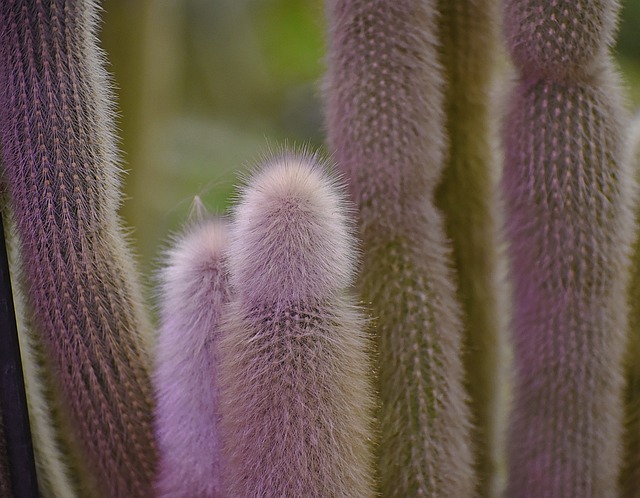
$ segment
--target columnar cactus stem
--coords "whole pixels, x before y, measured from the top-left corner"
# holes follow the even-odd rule
[[[369,347],[362,314],[346,291],[352,280],[354,255],[342,196],[314,157],[283,154],[271,159],[243,191],[232,226],[229,253],[229,271],[234,296],[225,319],[221,344],[221,378],[225,380],[221,408],[226,470],[223,474],[225,496],[252,497],[370,497],[374,495],[372,472],[372,426],[373,392],[370,383]]]
[[[623,465],[621,476],[621,486],[622,496],[626,498],[640,498],[640,240],[637,236],[633,247],[632,270],[628,295],[630,308],[629,313],[629,342],[626,355],[626,373],[627,381],[625,401],[625,423]],[[636,116],[633,121],[630,137],[630,150],[637,180],[640,162],[640,117]],[[638,219],[638,207],[636,204],[636,219]]]
[[[371,304],[378,334],[381,438],[379,458],[383,496],[471,496],[475,487],[471,453],[469,411],[464,390],[461,351],[462,325],[451,268],[452,264],[441,215],[434,204],[434,192],[444,169],[445,135],[443,72],[438,62],[437,2],[428,0],[331,0],[327,2],[330,33],[327,124],[329,145],[348,183],[359,210],[360,232],[365,254],[359,286],[365,301]]]
[[[620,102],[620,91],[606,55],[606,43],[611,39],[617,2],[585,1],[509,0],[506,5],[506,35],[520,78],[514,91],[504,129],[506,163],[503,182],[514,293],[513,327],[516,381],[510,433],[508,495],[515,497],[616,496],[620,465],[622,417],[622,364],[627,322],[626,288],[628,281],[630,247],[634,234],[632,176],[626,160],[625,113]]]
[[[623,465],[621,476],[621,486],[622,496],[626,498],[640,498],[640,305],[640,241],[636,241],[634,249],[633,268],[629,293],[630,312],[629,317],[629,346],[626,353],[627,381],[625,403],[626,413],[625,423]]]
[[[498,289],[496,272],[497,260],[497,239],[494,219],[493,200],[496,157],[492,154],[490,124],[490,89],[497,50],[496,29],[497,8],[495,0],[439,0],[440,38],[442,42],[442,57],[447,83],[445,90],[446,127],[449,143],[446,165],[437,194],[437,204],[444,214],[446,232],[453,245],[453,256],[458,279],[458,297],[462,305],[465,331],[463,357],[467,373],[466,380],[471,399],[475,460],[478,476],[478,496],[491,496],[497,492],[496,468],[499,455],[498,404],[501,333],[497,301]]]
[[[20,342],[20,347],[29,413],[29,421],[34,445],[35,461],[39,490],[42,496],[73,498],[78,497],[78,469],[74,469],[70,460],[68,439],[60,428],[60,414],[56,407],[56,397],[52,392],[52,380],[46,366],[46,359],[41,338],[33,322],[33,314],[26,301],[23,263],[20,251],[20,243],[15,224],[11,223],[6,230],[12,282],[16,283],[13,295]]]
[[[159,334],[156,359],[157,367],[154,379],[158,400],[155,423],[160,454],[160,467],[156,487],[159,497],[212,498],[222,496],[220,485],[221,465],[221,442],[218,429],[219,409],[218,347],[220,323],[223,307],[228,299],[228,286],[223,253],[227,243],[227,228],[221,220],[200,221],[177,241],[168,254],[168,261],[162,272],[162,323]]]
[[[0,130],[6,179],[22,247],[26,284],[30,303],[59,389],[63,396],[62,405],[77,446],[78,458],[86,463],[103,495],[111,497],[138,497],[150,494],[156,457],[152,426],[152,390],[147,370],[148,360],[143,348],[143,336],[150,328],[137,297],[139,293],[117,214],[117,170],[106,79],[95,38],[96,8],[94,1],[66,0],[9,0],[0,2]]]

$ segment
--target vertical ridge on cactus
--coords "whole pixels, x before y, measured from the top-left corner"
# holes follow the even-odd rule
[[[28,297],[63,399],[62,404],[77,443],[78,459],[87,462],[97,486],[105,496],[147,496],[151,488],[156,458],[152,427],[152,393],[143,341],[150,327],[136,296],[140,295],[116,211],[118,205],[116,156],[104,72],[95,37],[95,3],[72,0],[41,1],[9,0],[0,4],[0,128],[6,179],[21,241]]]
[[[626,300],[631,244],[634,236],[633,195],[634,178],[629,168],[624,133],[627,123],[615,74],[607,60],[608,20],[614,14],[616,2],[548,2],[530,1],[508,3],[505,28],[520,78],[514,90],[505,124],[505,168],[503,181],[514,295],[514,356],[516,372],[514,403],[508,444],[509,478],[507,494],[515,497],[616,496],[622,450],[622,361],[626,338],[628,308]],[[560,46],[567,53],[543,52],[536,32],[545,30],[561,38],[585,40],[579,47],[569,42]],[[560,13],[587,6],[596,9],[586,23],[565,23]],[[599,40],[600,46],[586,47],[588,41]],[[518,53],[527,49],[526,62]],[[582,66],[563,63],[578,60]],[[535,69],[544,65],[546,69],[536,74]],[[586,51],[594,56],[587,60]]]
[[[160,497],[211,498],[222,496],[220,485],[221,473],[221,443],[218,426],[219,412],[218,345],[220,338],[220,322],[224,306],[229,296],[224,256],[227,243],[227,226],[220,220],[199,221],[176,241],[169,251],[162,273],[161,304],[161,324],[158,340],[154,380],[157,396],[155,424],[160,455],[159,471],[155,489]]]
[[[446,233],[452,244],[454,265],[457,271],[457,295],[462,306],[465,331],[463,351],[467,386],[470,394],[473,425],[474,456],[478,478],[478,496],[490,496],[497,493],[496,471],[499,448],[499,432],[497,427],[499,350],[502,339],[498,317],[497,252],[497,237],[494,218],[493,189],[493,166],[496,160],[490,141],[489,96],[497,47],[495,18],[497,14],[496,3],[492,0],[441,0],[439,4],[442,59],[447,83],[445,89],[446,130],[449,138],[449,147],[441,184],[436,193],[437,205],[444,214]]]
[[[64,433],[59,426],[60,413],[55,407],[56,398],[53,394],[50,376],[45,365],[46,360],[38,330],[33,324],[33,314],[25,300],[23,263],[21,258],[19,237],[14,223],[10,223],[6,230],[7,235],[11,280],[15,283],[13,296],[20,342],[20,346],[32,437],[34,444],[34,453],[39,490],[42,496],[73,498],[78,497],[77,482],[79,471],[74,468],[69,458],[69,442],[62,440]]]
[[[627,386],[625,392],[625,414],[624,451],[622,461],[622,470],[620,478],[621,488],[621,495],[625,498],[640,498],[640,348],[640,308],[638,304],[640,300],[640,242],[636,241],[633,252],[633,267],[630,280],[629,297],[630,308],[629,321],[629,344],[626,355]]]
[[[444,167],[445,135],[443,71],[438,61],[437,1],[331,0],[327,4],[329,24],[329,42],[327,122],[328,141],[358,207],[364,258],[359,286],[363,299],[370,304],[376,322],[379,353],[379,374],[381,437],[379,460],[382,496],[471,496],[475,487],[470,441],[470,415],[463,384],[460,309],[453,280],[450,250],[446,240],[441,212],[434,206],[434,193]]]
[[[223,327],[220,370],[224,383],[221,409],[226,471],[222,474],[225,496],[278,497],[321,496],[344,497],[369,497],[374,495],[372,472],[372,425],[373,391],[370,382],[369,346],[362,314],[346,291],[351,282],[355,257],[342,194],[333,181],[325,176],[322,165],[313,155],[283,153],[269,159],[242,192],[231,228],[228,262],[233,295]]]
[[[78,491],[74,482],[77,472],[73,467],[65,450],[69,450],[60,441],[59,427],[54,417],[52,404],[55,403],[49,388],[45,383],[48,374],[43,363],[43,353],[33,337],[33,331],[21,329],[20,333],[21,349],[23,356],[23,364],[29,409],[30,422],[34,443],[35,459],[39,486],[42,496],[73,498],[78,496]]]

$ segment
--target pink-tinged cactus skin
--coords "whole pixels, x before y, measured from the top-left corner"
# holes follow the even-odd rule
[[[281,153],[269,159],[242,192],[232,225],[228,257],[233,299],[226,315],[221,342],[221,376],[224,380],[223,398],[221,406],[225,461],[223,488],[225,496],[260,497],[374,497],[372,439],[373,390],[370,381],[370,346],[362,313],[346,291],[351,282],[355,256],[343,196],[333,180],[327,178],[317,158],[304,154]]]
[[[497,496],[499,483],[496,478],[501,445],[499,418],[499,385],[503,336],[498,308],[500,288],[497,277],[497,240],[493,196],[496,178],[495,167],[497,160],[492,148],[490,113],[490,91],[493,80],[497,50],[497,2],[493,0],[440,0],[438,4],[442,60],[447,83],[445,89],[446,130],[449,142],[445,168],[436,195],[437,205],[444,215],[446,233],[452,244],[454,265],[457,271],[457,294],[462,307],[465,333],[462,347],[466,376],[466,385],[470,395],[473,427],[472,439],[478,480],[477,496]]]
[[[116,157],[106,77],[95,38],[96,4],[91,1],[69,0],[9,0],[0,2],[0,131],[5,175],[23,255],[25,286],[34,316],[34,325],[39,329],[65,419],[75,446],[75,457],[90,473],[85,486],[106,497],[140,497],[150,495],[155,468],[156,454],[152,423],[152,389],[147,367],[149,361],[144,350],[144,334],[149,333],[149,323],[136,296],[140,296],[131,262],[116,212],[118,202]]]
[[[514,288],[513,309],[515,388],[508,447],[509,477],[507,496],[517,497],[617,496],[622,450],[622,420],[623,354],[626,342],[628,308],[626,302],[631,246],[634,235],[634,178],[629,166],[625,129],[628,125],[614,71],[609,66],[604,46],[593,52],[601,58],[584,62],[580,75],[576,67],[574,78],[535,76],[519,65],[521,61],[515,57],[521,77],[514,90],[504,126],[505,164],[503,183],[512,278]],[[538,23],[550,30],[565,29],[549,11],[534,8],[521,27],[522,34],[510,37],[526,44],[529,23]],[[594,17],[579,30],[604,30],[605,16]],[[528,63],[542,66],[546,61],[532,51]],[[570,9],[583,2],[553,2]],[[518,33],[518,25],[507,25],[507,33]],[[588,39],[594,33],[577,33]],[[571,51],[562,56],[573,60]],[[529,42],[534,46],[539,42],[535,37]],[[606,2],[597,2],[607,11]],[[507,23],[518,19],[507,16]],[[581,48],[575,57],[582,57]]]
[[[383,497],[430,496],[471,497],[475,487],[470,440],[470,414],[463,385],[461,350],[462,326],[453,277],[450,249],[445,238],[442,214],[434,205],[434,192],[444,170],[445,134],[443,71],[438,61],[437,1],[390,0],[328,0],[327,9],[330,33],[327,85],[327,126],[329,147],[346,178],[359,212],[360,236],[363,243],[364,260],[359,285],[364,302],[370,303],[377,330],[381,436],[378,456]]]
[[[38,329],[34,325],[33,313],[29,308],[24,289],[25,282],[22,256],[20,250],[21,244],[13,222],[5,231],[8,248],[11,279],[15,283],[13,297],[20,344],[20,348],[32,438],[34,442],[34,454],[39,491],[42,497],[55,497],[78,498],[77,470],[72,467],[69,456],[69,441],[63,439],[64,435],[60,428],[60,414],[56,407],[56,398],[52,391],[52,381],[51,376],[45,365],[46,361],[41,338]]]
[[[505,34],[512,58],[522,73],[534,77],[545,77],[557,80],[571,80],[593,71],[606,57],[607,48],[613,41],[619,7],[618,0],[504,0],[504,16]]]
[[[213,498],[222,496],[220,486],[221,464],[221,442],[219,434],[219,411],[218,344],[220,336],[220,324],[223,308],[229,297],[228,279],[223,261],[228,237],[226,224],[220,220],[208,220],[197,223],[178,239],[169,251],[162,273],[161,300],[161,323],[156,354],[156,369],[154,380],[157,396],[155,424],[160,455],[159,470],[156,486],[158,497],[173,498]]]

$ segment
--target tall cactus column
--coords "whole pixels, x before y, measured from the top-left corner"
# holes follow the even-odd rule
[[[629,319],[629,342],[626,353],[626,378],[627,382],[625,396],[625,422],[623,468],[621,474],[621,495],[627,498],[640,498],[640,240],[636,239],[633,252],[631,280],[628,293],[630,306]],[[635,157],[636,166],[640,157]]]
[[[55,381],[62,395],[61,405],[74,432],[71,439],[77,443],[78,459],[85,463],[102,494],[111,497],[145,497],[151,490],[156,454],[151,422],[152,394],[142,336],[150,327],[137,300],[139,293],[118,217],[117,168],[106,79],[95,38],[96,6],[93,1],[69,0],[7,0],[0,3],[0,131],[6,179],[22,247],[26,287]]]
[[[625,297],[633,223],[631,186],[634,180],[625,161],[625,113],[620,102],[620,92],[606,52],[614,31],[617,1],[507,0],[504,32],[519,75],[504,127],[506,158],[503,183],[514,292],[513,328],[516,381],[509,445],[509,497],[615,496],[621,455],[622,402],[622,359],[625,343],[627,307]]]
[[[444,167],[445,128],[442,70],[438,62],[437,29],[437,2],[425,0],[331,0],[327,2],[330,33],[327,124],[329,145],[345,176],[359,211],[360,234],[363,244],[363,265],[359,286],[365,302],[370,303],[378,340],[381,438],[379,453],[382,496],[470,496],[475,488],[470,447],[469,414],[463,387],[460,310],[452,277],[450,251],[446,241],[441,213],[434,207],[434,191]]]
[[[465,332],[463,345],[466,380],[471,400],[473,423],[474,458],[478,472],[479,496],[495,495],[497,485],[496,474],[500,446],[497,415],[499,386],[498,380],[502,339],[498,314],[497,253],[497,240],[493,209],[494,173],[495,158],[491,148],[490,105],[490,90],[497,52],[497,0],[439,0],[442,61],[446,76],[445,105],[449,146],[442,181],[437,191],[437,204],[444,214],[446,233],[452,244]]]

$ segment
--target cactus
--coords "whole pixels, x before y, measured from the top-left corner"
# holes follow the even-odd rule
[[[372,461],[372,423],[373,393],[369,377],[369,346],[362,314],[346,291],[352,279],[354,252],[342,194],[333,180],[324,176],[322,165],[316,157],[305,154],[280,153],[269,159],[242,192],[231,228],[228,259],[233,298],[227,311],[220,344],[222,389],[221,422],[226,470],[223,474],[223,486],[226,496],[264,497],[268,496],[291,497],[308,496],[363,497],[373,496]]]
[[[463,371],[460,352],[462,327],[451,267],[450,249],[445,238],[442,215],[434,205],[434,193],[444,167],[445,139],[443,105],[443,73],[438,61],[436,2],[331,0],[327,3],[330,33],[327,116],[328,141],[359,210],[360,235],[364,249],[362,274],[358,283],[364,300],[371,303],[378,333],[381,438],[379,461],[383,496],[470,496],[475,486],[469,439],[470,418],[463,386]]]
[[[13,223],[7,227],[8,250],[12,282],[19,284],[14,291],[14,303],[20,342],[20,348],[31,430],[34,443],[34,452],[39,490],[42,496],[73,498],[78,497],[77,481],[78,473],[69,457],[69,442],[60,431],[60,415],[55,406],[56,396],[52,393],[53,388],[46,365],[46,360],[37,328],[33,322],[34,317],[25,299],[23,262],[21,257],[19,236]]]
[[[227,228],[223,222],[215,220],[199,221],[174,244],[168,254],[166,265],[162,272],[162,322],[159,333],[156,358],[157,368],[154,377],[157,395],[156,430],[160,455],[159,471],[156,488],[160,497],[222,497],[220,486],[221,464],[221,443],[218,430],[219,411],[218,349],[220,323],[223,307],[229,296],[223,252],[227,243]]]
[[[34,450],[39,489],[42,496],[47,497],[54,497],[75,498],[79,496],[77,487],[78,471],[69,457],[69,441],[60,439],[65,435],[60,433],[59,416],[55,408],[55,398],[52,393],[47,377],[48,373],[43,362],[44,354],[34,335],[34,329],[30,327],[24,327],[24,322],[19,322],[21,346],[21,352],[24,359],[23,366],[32,436],[34,440]]]
[[[490,99],[489,95],[498,43],[495,34],[497,11],[494,0],[441,0],[439,4],[442,59],[446,80],[445,93],[446,129],[449,141],[442,181],[436,193],[436,203],[444,216],[446,233],[452,244],[454,265],[457,271],[457,293],[462,306],[465,331],[463,343],[463,358],[467,373],[466,382],[471,400],[473,428],[472,437],[475,459],[479,496],[494,496],[499,486],[496,476],[501,445],[499,426],[499,371],[503,336],[498,317],[497,248],[493,194],[496,158],[491,145],[489,119]]]
[[[621,495],[626,498],[640,498],[640,240],[637,236],[633,248],[632,267],[628,294],[629,298],[629,328],[630,334],[625,363],[627,383],[625,395],[625,423],[623,465],[621,475]],[[638,179],[638,165],[640,165],[640,115],[635,115],[629,135],[629,142],[631,157],[631,162],[635,167],[636,184]],[[636,219],[638,219],[638,206],[636,206]]]
[[[494,50],[494,0],[326,0],[330,39],[326,82],[328,143],[357,209],[351,213],[342,191],[319,158],[306,152],[272,154],[242,191],[228,235],[222,222],[200,221],[174,243],[162,274],[161,317],[154,382],[158,401],[155,413],[147,353],[149,328],[119,217],[118,170],[107,81],[96,42],[96,0],[0,0],[0,135],[3,171],[18,249],[11,268],[25,298],[16,300],[22,315],[20,333],[40,484],[45,496],[163,497],[190,496],[486,496],[497,494],[497,368],[500,362],[499,288],[495,279],[497,245],[494,234],[488,89]],[[504,0],[504,35],[517,75],[503,126],[506,163],[502,182],[513,294],[514,400],[508,432],[508,496],[639,496],[637,368],[629,366],[627,437],[623,443],[623,363],[635,191],[618,82],[608,54],[619,8],[616,0]],[[0,495],[10,495],[15,461],[6,459],[7,403],[0,412]],[[356,283],[372,317],[372,341],[364,311],[350,293],[356,259],[350,214],[357,215],[363,270]],[[158,471],[154,428],[161,453]],[[630,287],[632,300],[640,287],[635,281]]]
[[[616,2],[551,2],[530,0],[506,2],[505,24],[509,47],[521,77],[513,92],[504,128],[505,153],[504,190],[514,296],[513,322],[516,381],[508,448],[509,475],[508,496],[616,496],[621,453],[622,401],[622,356],[625,344],[627,312],[625,291],[628,280],[630,246],[633,236],[633,178],[626,160],[624,132],[627,121],[620,100],[620,91],[604,45],[610,38]],[[572,22],[576,16],[590,22]]]
[[[582,81],[590,74],[600,71],[602,63],[607,57],[608,48],[613,42],[619,7],[619,0],[584,0],[573,2],[566,0],[505,0],[503,7],[504,11],[504,30],[507,45],[514,63],[524,78],[548,78],[553,80]]]
[[[25,288],[49,363],[55,375],[56,390],[61,393],[60,406],[75,445],[76,459],[90,470],[84,485],[107,496],[148,496],[155,468],[156,452],[152,428],[152,398],[144,336],[150,328],[138,298],[140,294],[117,215],[117,166],[105,75],[95,39],[95,3],[75,0],[30,1],[9,0],[0,3],[0,124],[5,177],[20,239],[25,272]]]

